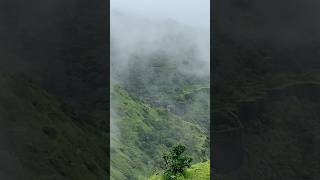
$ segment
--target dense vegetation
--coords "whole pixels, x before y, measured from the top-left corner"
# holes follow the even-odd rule
[[[208,138],[205,132],[197,125],[184,121],[179,117],[162,108],[154,108],[147,104],[141,102],[130,97],[126,91],[118,86],[113,86],[111,93],[112,108],[118,113],[112,116],[114,122],[116,122],[116,131],[111,136],[111,177],[114,179],[133,179],[147,177],[153,172],[154,168],[160,161],[162,157],[162,152],[178,143],[184,144],[189,147],[188,151],[195,160],[196,162],[208,158]]]
[[[201,67],[201,65],[195,63],[196,60],[192,59],[188,59],[184,61],[186,67],[181,67],[178,60],[170,58],[164,54],[160,55],[156,53],[153,53],[147,57],[144,55],[136,56],[137,59],[130,60],[128,71],[120,75],[123,79],[123,87],[133,96],[141,100],[154,106],[165,108],[184,119],[186,121],[198,124],[204,129],[209,130],[209,122],[208,120],[210,116],[209,101],[209,75],[203,76],[198,76],[192,73],[190,74],[184,72],[180,69],[195,66]]]
[[[191,164],[193,159],[187,155],[185,154],[186,148],[185,146],[179,144],[179,145],[172,147],[172,148],[168,153],[164,153],[162,156],[163,159],[161,163],[161,167],[164,173],[165,178],[169,180],[172,179],[176,179],[176,177],[182,175],[182,174],[186,169],[191,167]]]
[[[183,175],[180,176],[175,179],[180,180],[209,180],[210,178],[210,161],[205,162],[199,163],[193,165],[189,168],[184,171]],[[149,178],[149,180],[165,180],[165,175],[164,177],[163,172],[159,172]]]

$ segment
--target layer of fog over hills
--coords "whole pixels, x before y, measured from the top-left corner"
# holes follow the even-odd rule
[[[196,162],[208,160],[209,124],[210,119],[209,112],[209,74],[210,70],[209,31],[181,24],[172,20],[160,19],[156,20],[115,11],[111,15],[111,89],[111,137],[111,174],[113,179],[126,179],[142,177],[147,177],[154,172],[163,152],[174,145],[180,143],[186,145]],[[128,143],[126,137],[131,134],[132,141]]]
[[[142,55],[147,56],[156,53],[163,53],[163,56],[166,56],[177,65],[178,70],[184,73],[189,73],[198,76],[208,76],[209,72],[209,66],[210,56],[209,47],[210,49],[209,33],[209,29],[196,29],[198,28],[178,23],[171,19],[160,19],[154,20],[130,14],[122,13],[118,11],[112,11],[111,16],[111,55],[114,60],[110,61],[113,65],[113,72],[121,71],[125,72],[128,67],[129,62],[132,61],[134,54],[135,56]],[[117,73],[111,73],[113,77]]]
[[[184,25],[169,19],[165,20],[153,20],[143,17],[130,15],[116,11],[111,13],[111,80],[121,84],[127,89],[129,94],[133,95],[142,100],[146,100],[162,93],[169,93],[172,91],[179,91],[188,84],[198,85],[200,89],[202,85],[208,85],[209,81],[210,67],[210,53],[209,30],[200,30],[190,26]],[[164,99],[168,102],[162,105],[169,105],[169,101],[175,101],[172,99]]]

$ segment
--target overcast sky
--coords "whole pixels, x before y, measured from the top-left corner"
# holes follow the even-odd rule
[[[110,5],[111,3],[111,10],[114,11],[114,10],[124,12],[141,15],[150,18],[163,18],[167,19],[168,18],[173,19],[179,22],[191,25],[198,27],[202,27],[207,28],[210,26],[210,0],[111,0]]]

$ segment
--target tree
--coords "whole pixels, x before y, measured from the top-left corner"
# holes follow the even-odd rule
[[[175,179],[180,176],[182,175],[183,171],[187,168],[191,167],[192,158],[184,154],[186,150],[186,147],[182,145],[177,145],[171,149],[169,153],[164,153],[162,157],[163,157],[163,161],[161,165],[161,167],[164,171],[164,175],[166,179],[171,179],[169,180]]]

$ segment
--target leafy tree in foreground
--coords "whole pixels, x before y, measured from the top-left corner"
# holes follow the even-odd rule
[[[161,165],[161,167],[164,171],[164,174],[165,178],[170,180],[175,179],[182,176],[183,171],[187,168],[191,167],[192,158],[186,155],[184,155],[185,150],[186,152],[186,147],[182,145],[177,145],[171,149],[169,153],[164,153],[163,156],[163,161]]]

